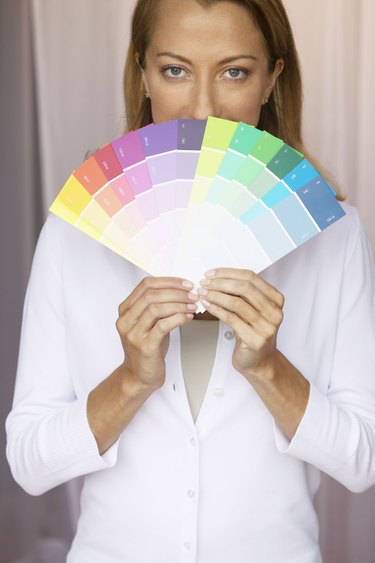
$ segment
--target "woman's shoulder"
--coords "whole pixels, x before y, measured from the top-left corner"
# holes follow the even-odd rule
[[[47,217],[40,235],[35,256],[35,260],[42,260],[44,264],[48,264],[60,272],[64,271],[64,278],[74,280],[80,279],[102,280],[117,277],[124,279],[140,279],[146,275],[142,270],[103,244],[98,240],[82,231],[74,225],[51,213]]]
[[[72,224],[51,213],[47,217],[40,234],[36,251],[36,258],[39,253],[48,259],[49,263],[59,269],[64,268],[65,270],[71,268],[78,269],[82,269],[86,267],[91,263],[95,264],[96,268],[105,260],[120,261],[124,260],[99,242]]]
[[[358,210],[354,207],[343,201],[341,205],[346,215],[316,237],[320,247],[322,247],[322,251],[326,247],[327,250],[335,248],[337,252],[345,255],[347,260],[358,244],[364,244],[369,247],[367,236]]]
[[[45,238],[49,241],[60,244],[72,239],[79,243],[83,239],[88,237],[83,232],[72,224],[62,219],[53,213],[48,213],[44,224],[41,231],[41,237]]]
[[[345,213],[345,217],[337,222],[337,226],[341,227],[348,232],[353,230],[357,232],[360,230],[361,222],[360,216],[357,208],[345,202],[340,202],[340,204],[343,209]]]
[[[78,227],[59,217],[52,213],[49,213],[42,228],[39,239],[41,243],[47,246],[55,252],[67,250],[69,255],[75,255],[91,253],[101,253],[107,249],[94,238],[87,234]]]

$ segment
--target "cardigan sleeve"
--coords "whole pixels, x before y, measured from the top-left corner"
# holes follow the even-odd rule
[[[333,365],[327,393],[311,382],[309,401],[305,413],[293,438],[290,443],[274,422],[276,442],[279,451],[293,456],[311,464],[333,477],[353,492],[360,492],[375,484],[375,281],[374,264],[370,246],[357,217],[354,241],[347,253],[346,264],[342,279],[340,299],[340,306]]]
[[[118,443],[114,444],[103,457],[99,455],[95,439],[88,424],[86,413],[87,396],[76,396],[67,361],[64,315],[64,302],[59,225],[59,221],[54,217],[49,217],[40,235],[33,262],[24,308],[19,358],[13,407],[6,421],[7,439],[7,457],[15,480],[30,494],[40,494],[75,477],[113,466],[116,462]]]

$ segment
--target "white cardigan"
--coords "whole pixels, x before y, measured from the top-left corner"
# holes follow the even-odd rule
[[[78,475],[86,475],[78,530],[67,562],[72,563],[319,563],[318,528],[312,500],[319,484],[319,470],[323,470],[354,491],[364,490],[375,482],[375,277],[372,257],[355,210],[346,206],[347,216],[269,268],[262,275],[286,296],[284,321],[279,333],[278,347],[312,384],[307,410],[291,443],[287,441],[248,382],[232,367],[231,358],[234,342],[229,328],[220,323],[214,368],[195,425],[187,398],[181,366],[179,330],[172,332],[167,359],[167,378],[164,386],[149,398],[111,449],[100,457],[86,418],[86,395],[123,361],[123,352],[115,326],[118,306],[146,274],[55,216],[49,217],[39,240],[26,299],[14,407],[7,420],[8,443],[7,454],[15,479],[31,494],[39,494]]]

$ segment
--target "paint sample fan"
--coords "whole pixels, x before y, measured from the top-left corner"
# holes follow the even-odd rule
[[[206,270],[218,267],[244,268],[259,272],[293,250],[340,218],[345,214],[332,189],[303,155],[272,135],[246,124],[210,117],[206,121],[181,119],[145,127],[128,133],[102,148],[75,170],[49,209],[152,275],[180,276],[198,283]]]

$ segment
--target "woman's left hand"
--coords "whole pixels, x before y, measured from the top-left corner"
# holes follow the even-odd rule
[[[198,293],[203,304],[209,312],[232,328],[236,336],[236,343],[233,354],[233,367],[245,376],[251,376],[253,371],[257,371],[270,360],[276,351],[276,341],[277,333],[283,319],[283,312],[284,298],[281,293],[253,272],[246,270],[227,268],[221,268],[206,273],[206,278],[201,283]]]

